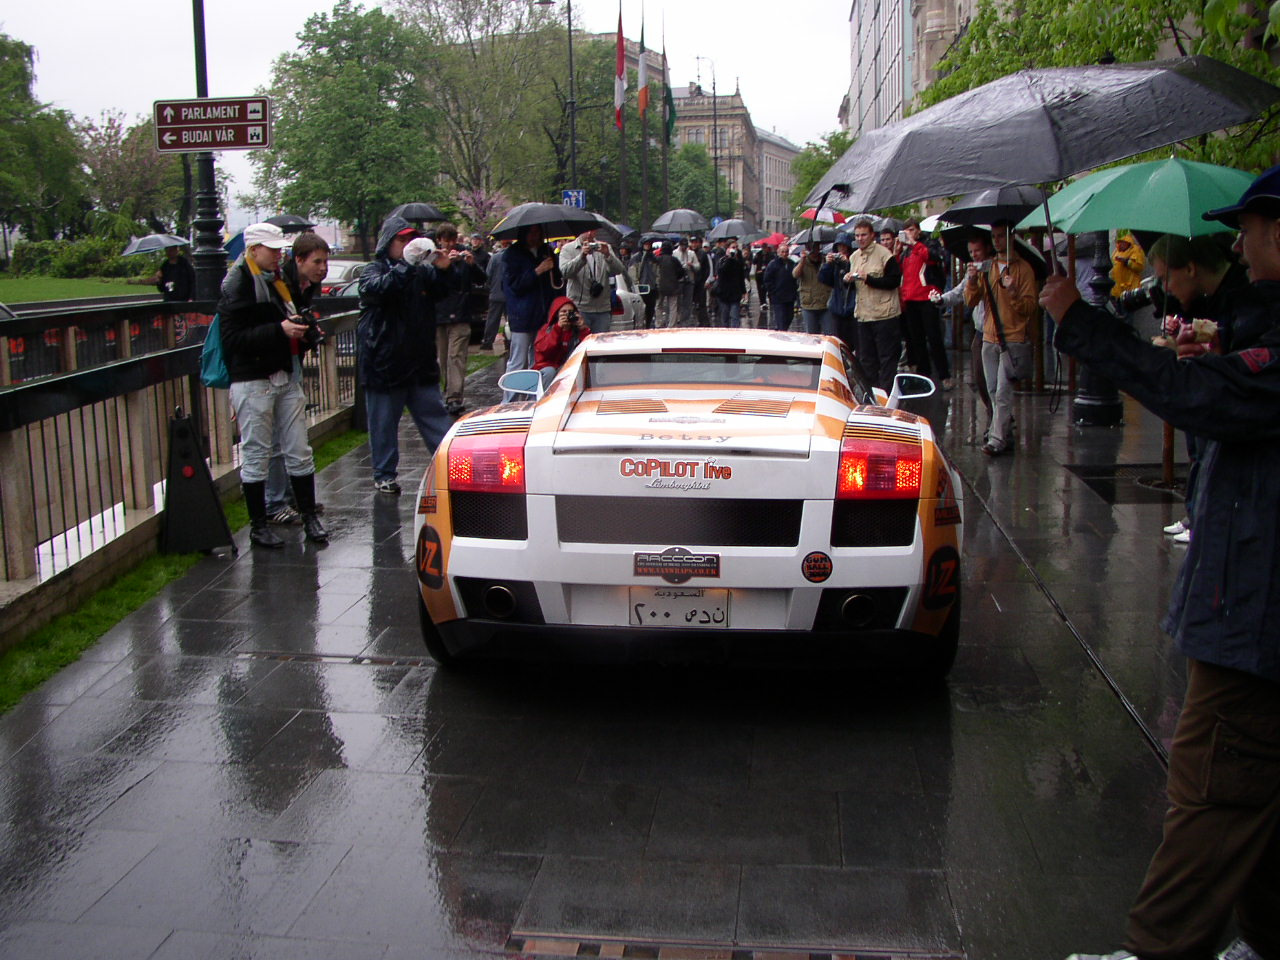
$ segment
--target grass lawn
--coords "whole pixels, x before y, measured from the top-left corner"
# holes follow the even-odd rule
[[[6,304],[93,297],[156,293],[155,286],[148,284],[143,285],[128,283],[124,278],[103,278],[67,279],[44,277],[11,277],[0,273],[0,303]]]
[[[153,555],[88,599],[77,608],[60,616],[0,656],[0,715],[12,708],[24,694],[35,688],[63,667],[71,663],[121,619],[146,602],[168,583],[181,576],[202,558],[200,553],[178,555]],[[368,433],[349,431],[314,449],[317,471],[366,441]],[[249,521],[243,501],[239,499],[224,505],[231,530],[237,530]]]

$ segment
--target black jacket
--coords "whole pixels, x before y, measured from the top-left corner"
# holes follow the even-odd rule
[[[162,300],[166,302],[189,301],[193,298],[195,283],[195,272],[192,264],[185,256],[179,255],[175,261],[164,260],[160,269],[160,280],[156,285],[162,294]],[[172,288],[168,287],[171,282]]]
[[[763,285],[771,302],[779,304],[795,303],[798,296],[798,285],[793,273],[794,263],[788,258],[773,256],[765,268],[763,276]]]
[[[488,281],[484,270],[477,265],[469,265],[460,256],[448,269],[436,271],[445,292],[435,306],[435,323],[448,324],[469,322],[477,307],[474,300],[475,286],[485,286]]]
[[[716,268],[716,280],[715,295],[720,302],[731,303],[739,301],[746,290],[745,280],[746,274],[745,260],[740,253],[735,256],[725,255],[719,259]]]
[[[1188,657],[1280,682],[1280,475],[1280,282],[1254,283],[1254,291],[1269,310],[1270,326],[1263,332],[1257,315],[1247,327],[1236,326],[1232,353],[1179,359],[1173,350],[1141,341],[1126,325],[1109,314],[1077,301],[1062,318],[1054,341],[1059,350],[1083,361],[1172,425],[1208,440],[1189,512],[1194,533],[1162,626]]]
[[[218,307],[225,362],[232,382],[264,379],[279,371],[292,371],[293,341],[286,335],[281,324],[288,314],[287,307],[273,283],[268,282],[269,299],[260,303],[255,279],[243,256],[232,267],[223,282]]]
[[[396,234],[412,225],[400,216],[391,216],[384,222],[380,234],[375,258],[360,276],[359,290],[361,317],[357,325],[357,341],[360,375],[365,387],[378,391],[439,383],[435,341],[435,301],[447,292],[434,267],[426,264],[413,266],[402,260],[391,261],[387,251]]]

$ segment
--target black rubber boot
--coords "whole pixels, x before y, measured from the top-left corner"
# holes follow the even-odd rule
[[[302,521],[304,532],[307,539],[319,543],[328,542],[329,536],[316,513],[314,473],[302,476],[290,476],[290,482]]]
[[[242,489],[251,524],[249,538],[253,545],[269,548],[283,548],[284,542],[268,525],[265,501],[265,481],[258,482],[242,482]]]

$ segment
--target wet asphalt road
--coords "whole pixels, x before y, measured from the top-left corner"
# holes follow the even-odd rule
[[[1082,466],[1159,461],[1160,424],[1130,405],[1124,430],[1078,430],[1041,395],[1019,398],[1019,453],[991,461],[979,454],[973,395],[963,386],[947,396],[948,445],[968,482],[963,647],[949,684],[933,689],[856,673],[544,668],[447,673],[434,668],[420,645],[413,598],[412,495],[394,499],[372,493],[365,448],[320,475],[332,543],[317,549],[291,530],[286,550],[204,561],[0,721],[0,801],[6,826],[0,846],[0,958],[374,958],[512,956],[866,956],[1048,958],[1111,949],[1159,832],[1163,773],[1158,754],[1178,711],[1180,664],[1155,626],[1180,554],[1158,531],[1181,513],[1176,502],[1134,502],[1126,487],[1093,480]],[[404,432],[402,479],[414,478],[425,461],[418,440]]]

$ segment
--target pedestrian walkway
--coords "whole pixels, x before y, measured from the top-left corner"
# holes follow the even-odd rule
[[[238,558],[207,559],[123,621],[75,663],[0,719],[0,805],[8,828],[0,842],[0,958],[301,956],[339,960],[573,955],[640,956],[762,957],[767,950],[894,957],[1045,958],[1110,950],[1160,830],[1163,774],[1158,754],[1178,709],[1179,662],[1155,627],[1182,550],[1159,533],[1182,506],[1135,490],[1116,465],[1159,462],[1161,425],[1130,403],[1123,429],[1074,428],[1046,395],[1019,395],[1015,454],[984,458],[974,396],[964,384],[933,401],[947,409],[936,418],[967,485],[962,646],[948,686],[923,690],[874,678],[645,669],[443,672],[427,659],[419,638],[412,561],[413,489],[427,458],[411,426],[402,432],[402,498],[373,492],[367,447],[324,469],[317,484],[332,542],[318,547],[288,528],[283,551],[251,551],[242,531]],[[498,363],[468,381],[468,403],[497,399]]]

